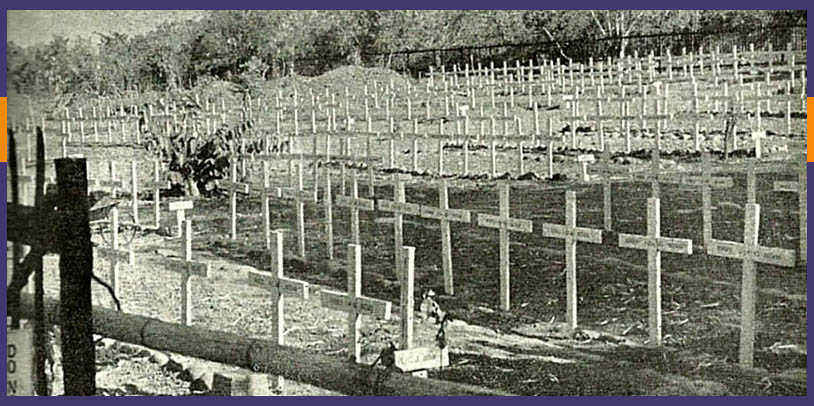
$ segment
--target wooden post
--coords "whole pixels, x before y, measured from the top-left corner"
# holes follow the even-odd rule
[[[661,252],[679,253],[688,255],[692,255],[692,241],[688,239],[667,238],[660,235],[660,199],[650,197],[648,201],[647,236],[619,233],[619,247],[644,250],[648,251],[648,267],[649,339],[650,345],[659,346],[663,343],[661,331],[662,323],[661,300]]]
[[[578,301],[576,271],[577,267],[576,248],[577,241],[602,244],[602,231],[588,228],[577,227],[576,210],[576,193],[572,191],[566,191],[566,214],[565,225],[544,223],[542,232],[544,237],[564,239],[566,256],[566,290],[567,294],[566,317],[566,328],[569,334],[573,334],[577,326],[577,305]]]
[[[89,222],[89,210],[86,159],[57,159],[55,163],[60,211],[64,214],[58,231],[61,243],[59,267],[60,283],[60,301],[59,314],[63,351],[62,356],[65,394],[69,396],[96,396],[95,374],[96,368],[95,348],[93,337],[93,316],[91,282],[93,271],[93,255]]]
[[[504,183],[500,189],[500,215],[496,216],[488,214],[478,214],[478,225],[482,227],[493,228],[500,229],[500,305],[502,310],[506,311],[510,310],[510,295],[509,242],[509,231],[532,233],[532,222],[527,220],[511,218],[509,211],[509,185]]]
[[[96,253],[100,254],[108,259],[110,268],[109,271],[110,285],[113,291],[113,295],[118,298],[120,292],[119,265],[121,261],[125,262],[132,265],[134,263],[133,258],[133,253],[131,249],[125,250],[120,250],[119,235],[119,215],[118,208],[113,207],[110,212],[109,222],[111,229],[111,248],[97,246],[95,249]]]
[[[404,246],[402,256],[404,263],[402,267],[402,275],[400,279],[402,282],[400,288],[400,316],[401,320],[400,349],[404,350],[413,348],[413,332],[414,310],[415,305],[414,301],[415,259],[415,247],[410,247]]]
[[[323,199],[324,201],[326,236],[326,241],[327,259],[332,261],[333,257],[334,248],[333,227],[333,219],[332,210],[333,200],[332,193],[331,174],[329,166],[325,166],[325,191]]]
[[[139,209],[138,192],[137,169],[137,161],[132,159],[131,164],[131,200],[132,214],[135,224],[138,225],[140,224],[139,219]]]
[[[461,209],[449,209],[448,184],[446,180],[443,179],[439,181],[439,207],[425,206],[420,206],[420,214],[422,218],[440,220],[442,251],[442,265],[443,269],[445,293],[449,295],[454,295],[451,237],[450,222],[453,221],[465,223],[470,223],[470,211]]]
[[[181,274],[181,315],[182,323],[186,326],[192,325],[193,318],[192,311],[191,276],[197,276],[205,278],[209,277],[211,267],[208,262],[198,262],[192,260],[192,221],[188,219],[184,221],[184,235],[185,243],[184,260],[180,260],[173,258],[167,258],[167,270]]]
[[[328,290],[321,290],[321,306],[331,309],[348,313],[348,350],[349,358],[355,363],[361,362],[361,318],[362,314],[389,321],[391,312],[391,302],[366,297],[362,295],[362,282],[361,249],[359,245],[350,244],[348,247],[347,294]]]

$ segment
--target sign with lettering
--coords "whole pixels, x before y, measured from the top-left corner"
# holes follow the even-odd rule
[[[32,324],[26,324],[20,329],[7,329],[7,396],[34,396],[34,391],[35,374],[34,367],[34,337]]]
[[[387,200],[378,200],[378,210],[383,211],[396,213],[401,214],[420,216],[420,206],[414,203],[398,202]]]
[[[532,226],[532,222],[528,220],[510,218],[485,214],[478,214],[478,222],[479,226],[491,228],[502,228],[504,227],[511,231],[531,233],[533,231]]]
[[[423,347],[405,350],[395,351],[395,365],[401,372],[410,372],[429,369],[434,369],[449,366],[449,359],[448,346],[442,349],[435,347]]]

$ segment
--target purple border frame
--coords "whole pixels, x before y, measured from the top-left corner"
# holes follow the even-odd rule
[[[365,0],[355,0],[338,3],[325,0],[301,0],[295,3],[267,2],[256,0],[240,0],[228,2],[205,0],[193,1],[189,0],[171,1],[143,0],[137,3],[114,3],[98,0],[80,0],[68,4],[54,0],[37,0],[31,1],[7,0],[3,9],[4,15],[0,24],[0,35],[7,36],[7,9],[113,9],[117,6],[132,6],[123,9],[139,8],[144,9],[221,9],[225,4],[231,9],[262,9],[266,8],[297,9],[394,9],[402,8],[417,9],[516,9],[557,8],[563,4],[524,0],[504,0],[499,3],[481,0],[452,0],[440,4],[436,1],[420,0],[392,2]],[[642,0],[617,0],[610,2],[594,0],[568,2],[571,9],[605,9],[611,7],[618,8],[645,9],[674,7],[680,9],[766,9],[769,4],[752,0],[717,0],[713,2],[694,0],[660,2],[656,3]],[[557,398],[558,402],[579,405],[596,404],[601,403],[606,406],[649,403],[654,399],[643,397],[569,397]],[[760,398],[736,397],[720,398],[694,398],[666,397],[655,400],[663,404],[681,404],[687,401],[706,403],[717,402],[724,404],[750,405],[762,403]],[[280,401],[292,404],[316,404],[322,401],[339,402],[338,406],[347,405],[377,405],[379,400],[372,398],[354,398],[290,397]],[[158,398],[150,401],[165,405],[192,402],[204,406],[214,405],[223,400],[213,397],[188,399],[182,398]],[[771,9],[809,9],[802,0],[789,1],[783,0],[770,3]],[[0,163],[0,176],[5,180],[0,187],[2,213],[6,212],[7,180],[7,163]],[[16,398],[9,398],[15,404],[46,405],[57,398]],[[0,97],[6,97],[6,57],[1,57],[0,62]],[[80,400],[67,399],[60,402],[71,404],[103,404],[105,398],[94,397]],[[802,404],[807,396],[795,398],[769,399],[765,401],[792,404]],[[456,397],[451,399],[455,402],[473,402],[477,405],[486,405],[489,399]],[[509,401],[515,404],[532,405],[541,399],[522,397]],[[0,215],[0,238],[6,239],[6,215]],[[146,402],[137,398],[117,398],[116,402],[127,404]],[[239,401],[258,405],[269,400],[262,398],[246,398]],[[412,404],[411,398],[395,398],[387,401],[402,405]],[[6,312],[6,289],[0,290],[0,308]],[[0,267],[6,275],[6,253],[4,249],[0,255]],[[6,335],[2,334],[0,344],[4,358],[6,354]],[[444,401],[434,398],[426,398],[421,400],[437,404]],[[0,42],[0,51],[6,55],[6,39]],[[814,173],[814,164],[808,164],[809,179]],[[811,313],[806,320],[811,326]],[[810,25],[807,33],[812,34]],[[809,282],[808,293],[812,289]],[[808,383],[810,388],[811,380],[809,376]],[[7,391],[3,388],[4,397]],[[2,373],[5,379],[5,369]]]

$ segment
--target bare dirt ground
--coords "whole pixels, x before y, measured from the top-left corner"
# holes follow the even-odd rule
[[[663,254],[664,347],[647,346],[647,297],[646,252],[617,248],[615,233],[603,233],[603,245],[578,244],[579,334],[564,336],[565,289],[563,241],[541,236],[542,222],[564,224],[565,189],[578,191],[578,225],[602,229],[602,184],[573,182],[579,169],[572,159],[558,154],[557,172],[568,175],[566,181],[513,181],[511,195],[511,215],[534,221],[533,234],[511,233],[511,312],[498,311],[498,231],[469,224],[452,223],[455,297],[440,295],[438,302],[456,318],[447,330],[452,365],[430,373],[430,377],[488,387],[523,395],[806,395],[807,277],[803,266],[791,269],[759,264],[758,328],[754,370],[737,367],[741,262],[706,255],[699,246],[702,241],[701,190],[662,184],[662,235],[694,240],[693,256]],[[260,198],[256,195],[238,200],[238,240],[229,240],[228,197],[197,200],[192,214],[194,258],[213,262],[213,276],[206,280],[193,279],[194,324],[254,337],[270,337],[269,295],[248,285],[246,269],[270,269],[263,245]],[[122,301],[125,311],[179,322],[180,293],[177,275],[163,269],[166,257],[182,257],[182,240],[144,231],[132,243],[138,264],[122,267]],[[334,206],[335,260],[325,260],[323,202],[305,205],[307,258],[296,257],[295,233],[286,233],[285,275],[337,291],[346,287],[344,259],[350,232],[350,211]],[[98,384],[106,394],[190,394],[188,384],[150,364],[144,357],[112,347],[100,351]],[[398,303],[399,283],[395,275],[392,219],[384,212],[362,212],[363,294]],[[286,301],[287,344],[345,358],[345,314],[319,307],[319,293],[307,300]],[[772,192],[773,180],[792,180],[791,175],[759,175],[757,201],[761,206],[760,245],[796,249],[798,242],[797,195]],[[443,292],[439,223],[406,216],[404,244],[416,247],[416,292]],[[743,174],[732,174],[736,187],[713,193],[713,232],[716,239],[742,241],[746,182]],[[613,185],[614,232],[645,234],[646,199],[651,195],[649,183],[626,182]],[[497,181],[450,178],[450,206],[497,215]],[[395,305],[393,321],[364,320],[363,358],[370,363],[390,341],[398,342],[399,322]],[[71,149],[89,158],[90,174],[107,175],[104,159],[121,160],[120,175],[128,183],[125,160],[148,157],[147,152],[125,146]],[[406,175],[408,202],[437,205],[437,191],[431,174]],[[295,230],[295,211],[291,201],[271,200],[272,228]],[[698,157],[679,153],[662,157],[665,166],[699,172]],[[509,148],[498,152],[498,172],[516,175],[516,150]],[[438,327],[431,322],[417,321],[417,344],[432,345]],[[393,194],[386,172],[376,171],[375,198],[390,199]],[[528,151],[526,170],[544,177],[544,151]],[[55,260],[46,261],[47,293],[56,296],[58,274]],[[420,156],[421,168],[434,169],[436,142],[428,140]],[[666,140],[666,150],[689,150],[692,141],[682,132]],[[473,150],[472,172],[487,173],[488,149]],[[410,167],[412,143],[406,140],[398,146],[399,166]],[[454,173],[461,160],[459,148],[446,149],[447,172]],[[292,384],[285,391],[292,395],[327,394],[319,389]],[[93,291],[97,305],[112,306],[104,289]],[[95,273],[104,279],[108,276],[106,260],[97,257]],[[283,165],[275,167],[275,184],[287,183]],[[633,149],[649,148],[653,139],[636,137]],[[174,219],[162,205],[162,226],[174,227]],[[339,170],[333,170],[334,197],[341,192]],[[388,144],[376,142],[374,155],[386,157]],[[580,136],[583,147],[596,146],[596,136]],[[259,164],[254,164],[249,181],[260,182]],[[360,193],[367,196],[367,179],[362,171]],[[649,159],[633,160],[633,168],[644,169]],[[783,119],[765,120],[768,126],[782,127]],[[49,157],[58,154],[57,142],[49,143]],[[149,220],[151,208],[144,206],[139,217]],[[151,166],[144,164],[139,176],[146,180]],[[306,188],[313,188],[312,176],[307,176]],[[363,140],[353,144],[363,154]],[[802,124],[795,120],[795,129],[803,133]],[[618,136],[610,144],[622,145]]]

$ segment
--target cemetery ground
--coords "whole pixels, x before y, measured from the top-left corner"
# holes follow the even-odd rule
[[[451,223],[455,296],[444,295],[439,222],[405,215],[404,245],[416,247],[416,304],[429,288],[438,293],[437,301],[455,320],[445,329],[450,347],[450,367],[429,372],[431,377],[492,388],[523,395],[806,395],[806,273],[802,265],[791,269],[758,264],[757,332],[754,370],[737,366],[742,261],[709,256],[702,251],[701,189],[661,184],[662,235],[693,240],[693,256],[662,254],[664,347],[654,349],[647,344],[647,253],[618,247],[618,233],[645,234],[649,182],[627,182],[613,184],[613,232],[603,232],[603,244],[578,244],[579,331],[573,336],[564,335],[565,295],[565,258],[562,240],[542,237],[542,223],[565,224],[565,190],[576,190],[578,226],[603,229],[602,183],[578,183],[578,166],[569,159],[558,159],[557,172],[568,175],[565,181],[511,180],[511,215],[534,222],[533,233],[511,233],[511,311],[499,311],[498,231],[471,224]],[[270,338],[269,293],[247,285],[247,269],[269,270],[262,229],[260,196],[238,197],[238,238],[231,241],[227,196],[198,200],[192,213],[194,259],[212,262],[212,277],[192,280],[193,324],[253,337]],[[350,209],[333,207],[335,259],[326,259],[323,189],[324,172],[320,174],[320,202],[305,204],[306,258],[296,256],[295,209],[293,202],[271,198],[271,229],[285,229],[285,275],[342,292],[346,285],[345,251],[350,239]],[[167,258],[183,258],[183,240],[154,232],[142,232],[133,242],[136,266],[121,266],[121,301],[125,311],[179,323],[178,275],[164,269]],[[286,345],[346,358],[346,314],[321,307],[319,295],[315,288],[309,300],[286,300]],[[363,280],[363,295],[398,303],[399,283],[394,271],[393,217],[387,212],[360,212]],[[774,180],[794,180],[791,175],[760,174],[756,190],[761,211],[759,244],[795,250],[797,246],[797,195],[772,192]],[[100,387],[117,386],[132,394],[155,388],[153,394],[184,394],[190,391],[170,374],[164,375],[146,359],[111,346],[117,367],[105,365],[100,354]],[[713,238],[730,241],[743,241],[746,180],[743,173],[732,175],[736,187],[713,192]],[[449,206],[489,214],[498,214],[498,180],[450,178]],[[398,342],[399,322],[395,308],[393,320],[384,322],[363,318],[363,361],[371,363],[389,341]],[[148,157],[147,153],[131,146],[71,149],[89,159],[89,174],[106,174],[105,160],[122,161],[121,176],[127,185],[126,160]],[[420,173],[405,176],[408,203],[438,205],[437,177]],[[433,347],[437,324],[417,318],[416,343]],[[516,149],[498,149],[498,173],[510,172],[517,178]],[[376,170],[375,199],[391,199],[394,193],[389,174]],[[437,141],[427,140],[418,157],[422,170],[436,168]],[[700,172],[698,156],[663,156],[663,164]],[[472,173],[488,173],[488,149],[473,149],[470,166]],[[545,152],[528,153],[525,171],[545,175]],[[56,260],[46,261],[47,294],[55,297],[58,286]],[[410,169],[412,142],[406,140],[398,146],[397,166]],[[460,149],[446,148],[446,172],[459,174]],[[287,382],[286,395],[326,394],[321,390]],[[692,141],[665,137],[664,150],[689,150]],[[96,285],[93,298],[97,305],[112,306],[105,290]],[[277,185],[286,184],[285,164],[278,164],[272,177]],[[104,278],[108,271],[107,260],[96,258],[95,274]],[[337,167],[332,170],[333,196],[340,195],[341,181]],[[360,195],[367,198],[367,171],[358,172]],[[175,220],[162,203],[162,226],[174,228]],[[634,137],[633,149],[650,148],[654,139]],[[386,142],[377,143],[372,155],[387,158]],[[647,170],[649,159],[631,159],[633,168]],[[306,189],[313,190],[312,168],[305,166]],[[251,181],[260,184],[259,163],[252,164]],[[48,156],[58,156],[59,146],[49,144]],[[609,141],[617,151],[623,140],[616,136]],[[148,164],[138,178],[149,179]],[[361,137],[353,146],[363,153]],[[146,205],[140,218],[151,218]],[[686,129],[692,126],[676,122],[674,127]],[[578,135],[585,144],[589,137]]]

